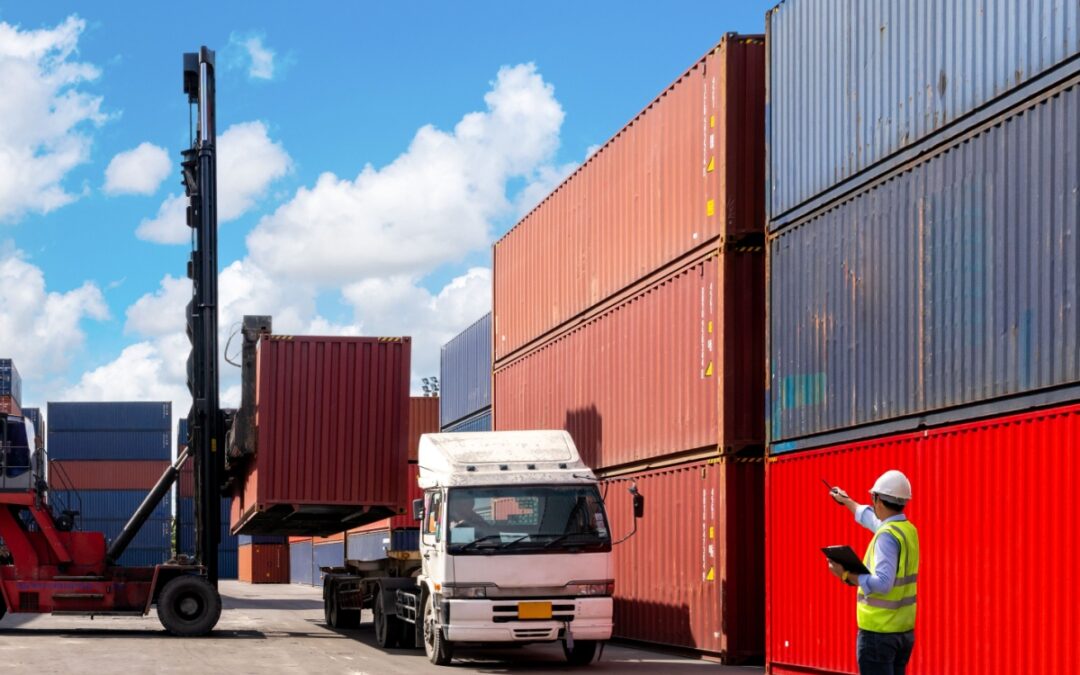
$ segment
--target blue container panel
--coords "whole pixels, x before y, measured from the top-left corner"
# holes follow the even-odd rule
[[[177,545],[179,553],[193,554],[195,547],[195,530],[194,525],[195,511],[193,498],[183,497],[178,500],[178,506],[176,515],[178,522],[178,538]],[[230,533],[229,514],[229,508],[231,504],[231,499],[223,497],[221,505],[222,520],[220,527],[221,547],[236,550],[239,545],[239,537]]]
[[[385,530],[370,532],[352,533],[348,535],[347,546],[347,559],[361,561],[373,561],[385,559],[387,550],[400,551],[419,551],[419,529],[405,529],[403,530]]]
[[[442,347],[440,362],[440,426],[445,426],[472,415],[478,411],[491,405],[491,393],[490,389],[492,360],[491,347],[492,333],[491,312],[484,316]]]
[[[321,587],[324,574],[321,572],[320,567],[343,566],[345,558],[345,546],[344,542],[333,542],[314,545],[313,549],[312,578],[315,586]]]
[[[170,548],[164,548],[156,547],[154,548],[128,548],[121,556],[117,562],[117,566],[132,567],[145,567],[152,566],[163,563],[172,558]]]
[[[9,396],[13,398],[15,402],[21,405],[22,397],[22,380],[17,368],[12,359],[0,359],[0,396]]]
[[[172,550],[172,521],[168,518],[151,518],[142,526],[129,546],[133,548]],[[107,542],[113,541],[120,534],[128,519],[111,519],[89,518],[82,516],[76,522],[78,530],[86,532],[100,532],[104,534]]]
[[[311,540],[302,542],[293,542],[289,544],[290,566],[290,582],[296,584],[313,585],[313,546]]]
[[[59,430],[50,424],[47,434],[47,444],[50,460],[171,460],[170,431],[67,431]]]
[[[188,446],[188,427],[189,423],[187,417],[181,417],[178,421],[177,444],[177,448]]]
[[[48,419],[52,427],[58,431],[164,431],[171,436],[172,430],[171,402],[49,402],[48,407]]]
[[[492,430],[492,416],[491,409],[489,408],[477,414],[448,426],[441,431],[445,432],[486,432]]]
[[[219,552],[218,561],[218,575],[220,579],[228,579],[230,580],[238,578],[238,553],[236,549],[224,549]]]
[[[128,519],[142,503],[149,491],[138,491],[84,490],[82,491],[52,491],[48,500],[55,507],[79,510],[83,519]],[[172,516],[170,495],[166,494],[151,514],[153,518],[167,519]]]

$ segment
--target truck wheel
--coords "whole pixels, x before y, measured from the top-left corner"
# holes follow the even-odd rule
[[[208,634],[215,626],[221,615],[221,598],[216,589],[204,578],[192,575],[182,575],[171,580],[162,589],[157,602],[157,608],[159,619],[167,631],[175,636],[192,637]]]
[[[361,611],[357,610],[347,610],[340,607],[335,594],[331,591],[330,593],[324,595],[324,617],[326,625],[335,629],[353,629],[359,627]]]
[[[403,649],[414,649],[416,646],[416,626],[408,622],[398,618],[397,623],[400,632],[398,646]]]
[[[427,657],[432,664],[441,666],[450,664],[452,660],[453,646],[451,642],[446,639],[436,622],[434,603],[434,598],[432,594],[426,594],[423,613],[423,624],[424,646]]]
[[[598,642],[589,640],[576,640],[572,649],[568,647],[564,640],[563,647],[564,654],[568,662],[573,665],[587,665],[591,663],[595,657],[598,646]]]
[[[373,620],[377,645],[381,648],[393,648],[397,646],[400,638],[400,631],[397,618],[386,614],[381,597],[381,593],[375,595],[373,606]]]

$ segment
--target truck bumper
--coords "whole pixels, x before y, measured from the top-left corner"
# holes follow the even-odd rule
[[[552,619],[517,620],[518,600],[447,600],[449,621],[445,623],[446,638],[452,642],[553,642],[563,637],[563,631],[569,630],[575,640],[607,640],[611,638],[613,621],[613,603],[610,597],[583,598],[550,600],[554,609]]]

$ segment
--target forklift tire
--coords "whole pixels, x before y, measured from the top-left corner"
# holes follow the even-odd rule
[[[195,637],[207,634],[214,628],[220,617],[222,607],[219,593],[208,581],[201,577],[193,575],[182,575],[171,580],[162,589],[157,602],[157,610],[159,619],[167,631],[174,635],[184,637]]]
[[[451,664],[453,656],[453,646],[451,642],[445,639],[442,630],[436,623],[434,601],[432,594],[428,593],[425,597],[422,621],[425,652],[429,660],[434,665],[443,666]]]
[[[373,619],[376,641],[379,647],[385,649],[397,647],[401,636],[400,623],[396,616],[391,616],[386,613],[380,596],[380,594],[376,594],[373,603]]]

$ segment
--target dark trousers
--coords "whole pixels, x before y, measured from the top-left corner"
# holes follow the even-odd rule
[[[907,665],[912,653],[914,644],[914,631],[902,633],[877,633],[860,629],[857,638],[857,658],[860,675],[905,675]]]

